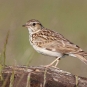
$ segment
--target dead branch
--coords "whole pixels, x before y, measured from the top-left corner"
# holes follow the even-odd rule
[[[3,78],[0,80],[0,87],[87,87],[87,78],[73,75],[71,73],[61,70],[58,68],[54,68],[52,67],[46,68],[42,66],[35,67],[19,66],[7,66],[2,70],[2,74],[0,76],[1,77]]]

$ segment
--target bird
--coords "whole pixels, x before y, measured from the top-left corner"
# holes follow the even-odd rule
[[[39,21],[35,19],[32,19],[28,21],[23,25],[21,26],[28,28],[29,34],[29,39],[30,43],[35,50],[39,53],[50,56],[57,58],[49,64],[45,66],[50,67],[51,65],[52,67],[55,62],[55,66],[56,68],[61,58],[63,58],[65,56],[71,56],[79,59],[86,64],[87,64],[87,59],[84,57],[87,56],[87,53],[81,49],[78,45],[76,45],[67,39],[61,34],[57,32],[50,29],[44,27]]]

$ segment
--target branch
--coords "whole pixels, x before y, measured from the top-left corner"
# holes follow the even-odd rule
[[[87,87],[87,78],[73,75],[71,73],[61,70],[58,68],[54,68],[52,67],[46,68],[43,66],[34,67],[20,66],[7,66],[2,70],[2,74],[0,76],[1,77],[4,79],[0,80],[0,87]]]

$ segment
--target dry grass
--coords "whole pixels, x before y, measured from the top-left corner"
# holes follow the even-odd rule
[[[0,55],[3,55],[4,60],[3,64],[5,67],[6,59],[6,48],[8,43],[9,35],[10,30],[8,30],[5,41],[4,45],[4,49],[2,54]]]

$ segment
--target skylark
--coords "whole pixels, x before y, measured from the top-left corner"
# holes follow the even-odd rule
[[[55,67],[58,65],[60,58],[66,55],[76,57],[86,64],[87,64],[87,60],[83,57],[86,56],[87,56],[87,53],[82,50],[79,46],[74,44],[74,43],[71,42],[62,35],[56,32],[51,30],[44,27],[43,26],[38,20],[33,19],[28,21],[27,22],[24,26],[23,24],[23,27],[27,27],[29,32],[29,39],[30,43],[36,51],[42,54],[55,57],[56,58],[53,62],[46,66],[52,66],[56,61]]]

